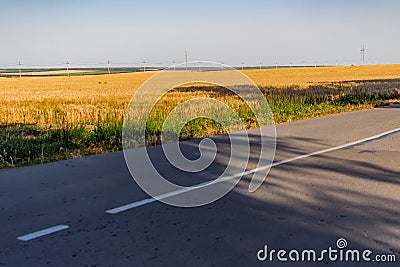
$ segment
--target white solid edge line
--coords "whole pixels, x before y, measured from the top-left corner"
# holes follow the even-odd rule
[[[106,213],[111,214],[115,214],[131,209],[141,206],[149,204],[158,200],[181,194],[207,186],[218,183],[230,180],[235,178],[253,173],[262,170],[272,167],[274,167],[292,162],[297,160],[306,158],[321,154],[338,150],[356,145],[373,140],[377,139],[384,136],[400,131],[400,127],[392,130],[388,131],[372,136],[352,142],[337,146],[302,155],[291,158],[253,169],[244,172],[229,176],[219,178],[210,182],[206,182],[174,191],[159,195],[153,198],[149,198],[138,201],[125,205],[108,210],[105,211]]]
[[[24,241],[28,241],[37,238],[54,233],[60,231],[70,228],[69,227],[68,225],[59,225],[52,227],[48,228],[35,232],[18,237],[16,238],[19,240]]]

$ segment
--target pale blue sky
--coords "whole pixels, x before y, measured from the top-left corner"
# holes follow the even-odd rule
[[[34,1],[22,0],[6,1],[0,0],[0,67],[14,65],[20,60],[25,66],[34,65],[51,65],[62,64],[68,59],[72,64],[102,64],[109,60],[114,64],[121,63],[139,63],[144,60],[154,63],[184,62],[184,49],[188,50],[189,60],[210,60],[233,65],[248,64],[287,64],[311,64],[360,63],[360,45],[365,44],[367,62],[376,63],[400,62],[400,1],[394,0],[343,0],[329,1],[325,0],[225,1],[125,1],[121,0],[97,1],[72,0],[62,1],[38,0]]]

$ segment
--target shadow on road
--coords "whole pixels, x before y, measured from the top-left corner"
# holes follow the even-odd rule
[[[252,194],[247,191],[249,178],[244,178],[237,188],[222,199],[206,206],[191,209],[168,207],[160,203],[156,204],[155,213],[148,215],[149,208],[143,208],[147,223],[142,237],[150,248],[154,248],[153,257],[147,260],[151,264],[167,259],[166,264],[180,264],[185,259],[203,266],[224,265],[247,266],[258,264],[255,253],[266,244],[272,249],[314,249],[318,251],[329,247],[336,248],[336,239],[343,238],[347,239],[349,249],[370,249],[376,254],[393,254],[400,255],[399,237],[400,211],[399,207],[400,171],[398,167],[393,169],[386,159],[374,153],[365,153],[355,147],[320,155],[286,164],[272,169],[267,179],[259,190]],[[278,140],[278,156],[295,156],[326,148],[327,144],[306,138],[291,137]],[[226,164],[226,158],[217,158],[212,169],[223,169]],[[253,160],[257,159],[257,135],[252,135]],[[220,138],[218,144],[229,144]],[[400,162],[398,154],[392,161]],[[169,257],[169,251],[174,251],[174,257]],[[325,261],[330,264],[343,264],[339,262],[334,263]],[[313,264],[303,263],[305,267]],[[207,179],[206,172],[202,178]]]

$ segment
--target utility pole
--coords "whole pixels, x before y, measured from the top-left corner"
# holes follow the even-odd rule
[[[67,60],[66,64],[67,76],[70,77],[69,70],[69,64],[70,64],[68,60]]]
[[[18,62],[19,70],[19,74],[20,80],[22,78],[21,67],[21,62]]]
[[[176,61],[174,59],[172,63],[173,63],[173,71],[175,71],[176,66],[175,65]]]
[[[278,62],[276,62],[275,65],[275,69],[278,69]]]
[[[185,51],[185,58],[186,68],[186,72],[188,69],[188,54],[186,48]]]
[[[261,71],[262,67],[262,62],[260,60],[259,64],[259,68]]]
[[[146,62],[144,59],[142,63],[144,64],[143,68],[143,72],[146,72],[146,64],[145,66]]]
[[[365,63],[365,48],[363,44],[361,50],[360,48],[361,58],[361,62],[363,66]]]
[[[110,62],[108,59],[107,64],[108,74],[110,74]]]
[[[242,67],[241,69],[243,72],[244,68],[244,62],[242,62]]]

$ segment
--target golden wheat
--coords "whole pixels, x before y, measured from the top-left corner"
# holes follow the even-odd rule
[[[90,124],[108,119],[121,120],[132,96],[142,83],[157,72],[147,72],[145,73],[138,73],[103,75],[64,77],[38,77],[8,78],[0,78],[0,124],[11,124],[16,123],[49,125],[60,124]],[[242,71],[259,86],[272,86],[277,88],[292,85],[298,85],[300,89],[311,85],[326,84],[332,82],[355,80],[388,79],[400,78],[400,65],[376,65],[372,66],[333,67],[321,68],[298,68],[282,69],[248,70]],[[186,100],[189,95],[177,92],[169,93],[167,101],[175,104]],[[238,100],[231,97],[220,96],[224,102],[234,102]],[[193,92],[190,96],[203,97],[208,95],[204,91],[201,94]],[[214,75],[220,75],[220,71]]]

